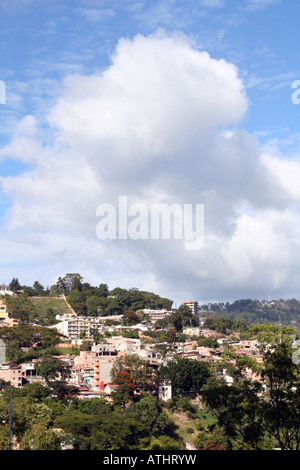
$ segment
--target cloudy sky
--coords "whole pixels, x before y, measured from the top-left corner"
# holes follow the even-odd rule
[[[300,99],[299,2],[290,0],[110,0],[0,0],[0,283],[8,283],[16,276],[22,284],[31,285],[36,280],[49,287],[68,272],[77,272],[93,285],[107,283],[109,287],[137,288],[151,291],[172,299],[177,307],[183,300],[230,301],[243,298],[300,298],[299,202],[300,198]],[[153,205],[204,206],[204,242],[201,249],[188,251],[185,239],[120,238],[118,230],[115,239],[99,238],[99,207],[108,204],[120,214],[119,197],[126,197],[129,209],[144,208],[148,215]],[[141,212],[129,212],[128,221],[141,222]]]

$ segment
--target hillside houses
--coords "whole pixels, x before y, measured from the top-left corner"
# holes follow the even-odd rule
[[[253,357],[260,361],[259,343],[255,340],[240,340],[238,333],[226,335],[204,327],[203,322],[196,326],[184,327],[181,333],[183,337],[178,342],[179,336],[175,341],[166,339],[160,326],[155,325],[155,321],[159,318],[165,319],[173,312],[163,309],[154,311],[149,309],[145,314],[149,316],[146,321],[129,326],[124,324],[122,315],[88,317],[77,315],[74,311],[56,314],[57,323],[47,328],[56,329],[63,337],[62,343],[56,347],[63,347],[66,351],[65,356],[59,355],[55,356],[68,365],[68,373],[63,377],[58,373],[56,379],[63,380],[68,384],[75,386],[79,397],[93,397],[104,395],[109,399],[114,388],[113,379],[111,373],[116,360],[130,355],[136,355],[153,367],[153,371],[173,360],[175,357],[213,364],[213,369],[222,370],[221,364],[223,353],[230,348],[242,357]],[[0,378],[19,388],[28,383],[33,383],[37,382],[45,384],[45,380],[37,374],[36,369],[37,358],[25,363],[19,365],[13,362],[4,362],[0,364]],[[6,316],[6,309],[2,300],[3,317],[0,321],[0,326],[17,326],[18,322]],[[169,384],[160,389],[161,399],[166,400],[170,395]],[[79,350],[87,339],[90,343],[87,351]],[[231,380],[225,368],[222,372],[229,386]],[[208,340],[205,344],[200,346],[199,338]],[[95,333],[98,334],[97,342],[93,342]],[[75,353],[74,348],[78,349],[78,354]]]
[[[130,355],[136,355],[151,364],[155,369],[173,359],[175,355],[180,358],[216,364],[221,361],[223,352],[228,348],[228,344],[222,345],[222,341],[219,347],[209,347],[199,346],[195,339],[187,340],[173,345],[173,352],[170,352],[163,357],[151,342],[147,345],[147,336],[145,332],[141,332],[141,338],[128,338],[120,335],[108,337],[98,343],[93,343],[90,351],[79,351],[79,355],[73,353],[56,356],[67,364],[70,372],[63,378],[66,382],[77,387],[79,396],[98,396],[102,394],[109,396],[112,389],[112,380],[111,373],[115,360]],[[45,384],[43,378],[37,375],[35,368],[36,359],[27,363],[17,364],[13,362],[7,362],[0,364],[0,379],[11,382],[15,387],[20,387],[27,383],[37,382]],[[236,353],[242,357],[253,357],[260,362],[259,346],[256,340],[246,341],[241,340],[233,346]],[[83,340],[69,338],[70,342],[65,345],[70,347],[82,342]],[[223,374],[230,386],[230,381],[224,368]],[[211,332],[205,331],[207,337],[216,336]],[[59,373],[56,380],[63,380]],[[202,333],[203,329],[198,331]]]

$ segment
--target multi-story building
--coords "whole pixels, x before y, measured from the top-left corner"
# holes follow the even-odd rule
[[[10,290],[9,286],[2,284],[4,285],[0,285],[0,295],[12,295],[14,294],[13,291]]]
[[[183,302],[183,305],[185,305],[189,307],[194,315],[198,315],[199,309],[199,305],[197,301],[192,301],[188,300],[190,301]]]
[[[116,355],[121,352],[128,354],[134,354],[140,351],[141,347],[141,339],[128,338],[120,336],[112,336],[114,337],[107,338],[105,342],[98,343],[92,346],[92,351],[96,353],[97,356],[112,356]]]
[[[89,318],[77,317],[69,320],[65,320],[53,326],[53,328],[57,329],[59,333],[72,339],[78,339],[82,337],[90,338],[95,332],[99,330],[99,327],[97,323]]]
[[[0,300],[0,320],[3,319],[7,318],[8,316],[6,305],[5,306],[4,300]]]
[[[165,381],[160,384],[159,383],[158,392],[158,399],[165,402],[172,398],[172,385],[170,381]]]
[[[30,362],[21,364],[21,368],[22,374],[23,383],[35,383],[37,382],[42,384],[45,385],[45,380],[42,376],[38,375],[36,371],[35,366],[37,359],[34,360]]]
[[[85,385],[91,390],[103,391],[106,384],[111,382],[111,377],[110,375],[113,364],[117,356],[108,357],[98,356],[96,352],[90,351],[89,352],[81,351],[79,356],[75,356],[74,360],[74,364],[71,368],[70,382],[77,386]]]
[[[96,356],[96,357],[103,356],[117,356],[118,354],[118,352],[115,347],[115,344],[107,342],[100,342],[102,343],[93,344],[92,349],[91,347],[92,352],[95,352]]]
[[[143,313],[147,315],[149,315],[150,321],[153,323],[158,320],[164,319],[167,315],[168,316],[172,314],[172,312],[171,310],[161,309],[143,309]]]
[[[114,362],[115,358],[113,357],[99,357],[95,359],[94,370],[94,388],[98,390],[104,391],[104,387],[109,383],[111,383],[112,379],[111,376],[111,372]]]
[[[23,380],[22,367],[16,363],[12,361],[8,361],[1,364],[0,365],[0,378],[7,382],[10,382],[12,386],[19,388],[23,385]]]
[[[5,318],[0,318],[0,327],[13,327],[18,326],[19,322],[19,320],[15,318],[11,318],[7,317]]]

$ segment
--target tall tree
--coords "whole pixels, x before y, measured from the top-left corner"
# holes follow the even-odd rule
[[[69,369],[66,363],[55,357],[51,356],[43,356],[35,365],[35,369],[38,375],[41,375],[46,381],[48,385],[51,380],[55,380],[61,373],[63,379],[66,374],[67,374]]]
[[[19,282],[18,278],[13,278],[9,285],[9,289],[16,294],[18,294],[21,290],[21,286]]]
[[[72,290],[76,289],[81,292],[82,286],[82,282],[83,278],[80,274],[76,273],[67,273],[63,278],[59,277],[56,284],[57,288],[57,291],[66,295],[70,293]]]
[[[121,406],[124,411],[127,403],[133,400],[134,395],[134,391],[136,387],[131,377],[128,372],[118,372],[113,380],[113,384],[119,387],[112,393],[112,397],[115,404]]]
[[[44,294],[44,288],[40,282],[39,281],[35,281],[33,285],[34,295],[37,296],[43,296]]]
[[[111,375],[113,379],[116,377],[119,372],[128,372],[134,383],[136,385],[146,390],[150,389],[154,379],[153,376],[153,369],[149,362],[140,358],[137,354],[126,355],[115,360],[113,367],[111,371]]]
[[[101,297],[105,297],[106,298],[109,294],[109,290],[107,284],[101,283],[98,288],[97,291],[97,295]]]
[[[218,419],[219,425],[223,427],[227,436],[229,447],[249,449],[265,449],[267,445],[279,448],[283,450],[300,450],[300,376],[297,364],[292,361],[293,353],[292,340],[285,335],[281,335],[276,343],[269,342],[263,353],[263,366],[258,380],[247,379],[243,373],[233,373],[234,381],[230,387],[219,382],[212,383],[203,394],[204,401]],[[273,333],[267,338],[275,340],[274,332],[272,328],[268,333]]]
[[[157,373],[157,380],[169,380],[172,384],[173,393],[194,391],[199,392],[204,386],[211,375],[209,368],[207,363],[200,362],[184,358],[184,359],[177,357],[165,366],[161,366],[159,371]]]

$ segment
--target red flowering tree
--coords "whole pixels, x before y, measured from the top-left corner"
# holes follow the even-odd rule
[[[139,321],[137,314],[133,311],[131,310],[127,310],[123,315],[124,323],[127,325],[134,325],[138,323]]]
[[[175,341],[176,337],[176,331],[174,330],[167,330],[165,334],[165,341],[169,343],[173,343]]]
[[[220,450],[226,450],[221,448],[221,444],[219,442],[215,441],[207,441],[203,448],[200,450],[215,450],[213,451]]]
[[[116,390],[112,393],[112,397],[115,404],[125,409],[127,403],[134,399],[134,391],[136,386],[133,382],[132,378],[128,372],[121,371],[118,372],[113,380],[113,384],[118,386]]]

